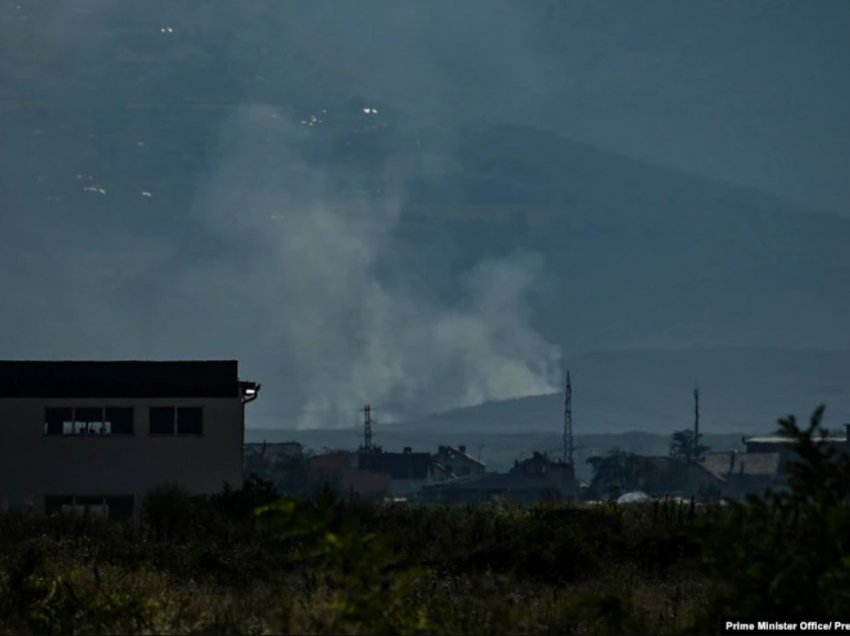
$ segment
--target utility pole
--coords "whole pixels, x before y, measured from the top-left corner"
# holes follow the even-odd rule
[[[371,450],[372,446],[371,410],[371,406],[368,404],[363,407],[364,419],[364,450]]]
[[[693,392],[694,400],[694,435],[693,462],[697,463],[699,460],[698,454],[699,452],[699,391],[698,386],[695,387]]]
[[[573,442],[572,421],[571,398],[571,382],[569,370],[567,371],[566,378],[565,394],[564,417],[563,443],[564,447],[564,461],[573,465]]]

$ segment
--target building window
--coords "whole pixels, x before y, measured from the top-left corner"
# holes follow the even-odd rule
[[[175,409],[172,407],[150,407],[150,435],[173,435],[175,432],[174,422],[175,418]]]
[[[44,431],[46,435],[73,435],[77,436],[86,435],[133,435],[133,409],[129,407],[76,407],[45,408],[45,426]]]
[[[200,407],[181,407],[177,409],[177,433],[181,435],[200,435],[203,433],[202,418],[202,411]]]
[[[73,426],[73,409],[69,408],[47,408],[45,414],[45,433],[48,435],[64,435],[66,430],[72,430]]]
[[[44,507],[47,514],[61,514],[107,518],[111,520],[125,520],[132,518],[134,503],[133,495],[115,496],[83,496],[61,495],[45,495]]]
[[[150,435],[203,435],[202,407],[150,407]]]
[[[93,408],[87,407],[85,408],[75,408],[73,425],[75,434],[100,434],[104,433],[103,408]]]
[[[107,407],[105,410],[104,425],[111,435],[133,435],[133,409],[130,407]]]

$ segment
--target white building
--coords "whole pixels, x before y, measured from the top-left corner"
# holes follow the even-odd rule
[[[137,514],[141,497],[153,486],[172,481],[193,495],[219,493],[226,483],[235,489],[242,486],[244,404],[258,396],[259,384],[239,381],[237,361],[0,361],[0,506],[45,511],[74,510],[119,517]]]

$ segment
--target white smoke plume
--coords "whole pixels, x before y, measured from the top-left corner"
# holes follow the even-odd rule
[[[302,155],[312,133],[271,106],[255,105],[242,107],[225,126],[218,150],[219,160],[194,212],[233,256],[224,261],[238,266],[226,271],[201,263],[176,279],[177,293],[191,300],[192,311],[215,314],[215,324],[244,335],[244,346],[252,348],[249,356],[266,358],[269,392],[279,392],[288,412],[296,404],[299,427],[315,427],[351,420],[347,415],[366,402],[383,405],[384,417],[398,417],[516,396],[553,392],[559,384],[560,351],[531,329],[525,296],[543,267],[539,255],[519,252],[478,263],[457,281],[463,301],[449,303],[405,285],[404,271],[385,277],[402,208],[407,174],[397,164],[333,170],[315,168]],[[364,180],[380,184],[380,194],[368,190]],[[276,374],[286,382],[274,387]]]

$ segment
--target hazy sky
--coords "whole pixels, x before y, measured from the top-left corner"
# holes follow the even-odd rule
[[[713,0],[522,2],[335,3],[331,2],[202,2],[186,5],[152,1],[135,8],[104,0],[64,0],[46,3],[21,0],[0,5],[2,102],[39,92],[39,79],[110,92],[98,79],[104,65],[126,61],[98,59],[131,26],[177,42],[188,34],[207,33],[206,48],[190,52],[212,63],[246,63],[266,82],[310,75],[333,90],[384,100],[414,116],[441,121],[449,112],[466,118],[522,121],[634,156],[761,188],[812,206],[850,215],[846,204],[850,194],[850,126],[847,119],[850,100],[850,4],[840,1],[753,0],[748,2]],[[218,97],[227,100],[259,94],[259,82],[249,75],[235,91]],[[155,66],[157,50],[174,43],[160,41],[146,62]],[[114,97],[138,100],[143,90]],[[175,86],[178,95],[192,88]],[[170,25],[172,33],[157,33]]]
[[[775,194],[803,214],[816,209],[850,219],[850,72],[850,4],[844,1],[482,2],[150,2],[17,0],[0,4],[0,282],[3,292],[1,357],[233,357],[270,388],[264,407],[307,424],[333,423],[367,400],[415,413],[558,389],[562,356],[611,347],[777,345],[840,347],[848,342],[839,322],[850,264],[841,243],[850,230],[842,219],[796,217],[772,232],[763,201],[593,152],[591,147]],[[528,206],[560,200],[571,221],[541,237],[509,225],[465,231],[451,209],[467,215],[505,183],[505,196]],[[537,130],[515,133],[538,163],[522,167],[524,149],[490,167],[491,151],[474,145],[464,131],[505,122]],[[571,175],[546,171],[548,139],[565,153],[556,166],[590,167],[569,193]],[[420,237],[404,210],[415,203],[436,214]],[[633,205],[647,226],[619,224]],[[672,209],[693,204],[706,189],[705,211]],[[715,204],[717,225],[741,222],[741,232],[710,225]],[[569,278],[555,266],[565,259],[575,266]],[[429,204],[428,186],[444,199]],[[482,137],[489,144],[501,134],[494,129]],[[710,291],[700,298],[691,279]],[[819,317],[806,324],[809,303]],[[552,232],[564,232],[565,249]]]
[[[800,2],[778,0],[741,2],[717,0],[627,2],[602,0],[570,2],[503,2],[361,3],[346,5],[318,3],[287,4],[286,18],[279,21],[292,62],[270,55],[263,71],[272,74],[278,65],[303,61],[334,82],[405,108],[413,116],[443,122],[451,116],[527,123],[633,156],[760,188],[811,206],[850,215],[847,203],[850,193],[850,73],[850,5],[840,0]]]

